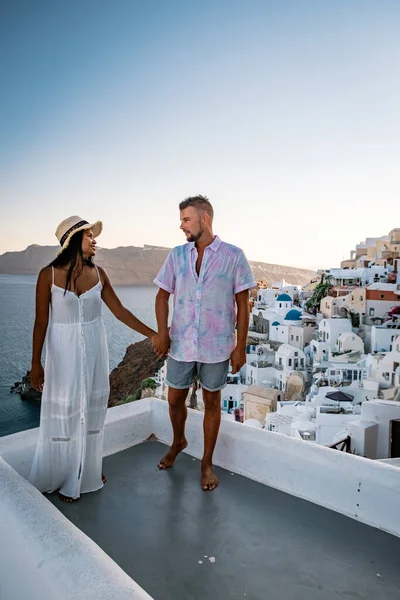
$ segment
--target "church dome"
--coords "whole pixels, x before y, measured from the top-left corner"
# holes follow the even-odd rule
[[[272,326],[278,326],[281,324],[277,321],[274,321],[272,324]]]
[[[287,294],[285,293],[281,293],[276,299],[276,301],[281,302],[292,302],[292,298]]]
[[[295,309],[292,309],[286,314],[285,319],[285,320],[296,321],[298,321],[302,319],[302,315],[301,312]]]

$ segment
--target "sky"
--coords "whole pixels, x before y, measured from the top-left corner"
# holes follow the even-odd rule
[[[156,245],[171,247],[186,241],[180,229],[178,203],[189,195],[207,194],[215,209],[214,232],[226,241],[242,247],[249,259],[313,269],[336,267],[363,238],[383,236],[400,224],[400,35],[400,2],[396,0],[113,0],[35,0],[1,0],[0,11],[0,253],[24,249],[31,244],[56,245],[55,231],[59,222],[74,213],[89,221],[102,220],[105,228],[98,242],[101,247]]]

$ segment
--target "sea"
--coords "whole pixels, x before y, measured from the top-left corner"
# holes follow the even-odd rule
[[[35,309],[35,289],[37,277],[29,275],[10,275],[0,274],[0,437],[39,426],[40,402],[22,400],[18,394],[10,393],[10,386],[21,379],[30,367],[33,329]],[[154,306],[157,290],[156,286],[115,286],[115,290],[124,305],[140,319],[152,328],[156,328]],[[144,339],[141,335],[133,331],[117,320],[103,302],[103,316],[109,347],[110,370],[116,367],[123,358],[128,345]]]

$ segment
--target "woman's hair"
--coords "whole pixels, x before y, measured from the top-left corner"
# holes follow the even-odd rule
[[[66,291],[71,291],[72,274],[78,262],[82,266],[74,279],[74,289],[77,278],[82,274],[84,264],[90,267],[95,267],[92,257],[84,258],[82,252],[82,242],[84,230],[80,230],[71,237],[68,247],[59,254],[49,265],[49,266],[56,268],[61,268],[68,267],[67,277],[65,287],[64,294],[65,296]]]

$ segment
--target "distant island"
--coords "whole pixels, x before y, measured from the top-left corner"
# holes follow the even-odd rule
[[[96,263],[105,269],[114,285],[136,285],[141,286],[152,285],[153,280],[166,257],[170,249],[163,247],[146,245],[142,247],[129,246],[111,249],[99,248],[96,255]],[[0,274],[14,274],[37,275],[39,270],[51,262],[54,258],[59,247],[53,246],[30,245],[25,250],[17,252],[6,252],[0,256]],[[303,285],[309,282],[315,274],[313,271],[294,267],[278,265],[254,261],[249,261],[256,280],[262,280],[268,285],[283,279],[295,285]]]

